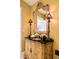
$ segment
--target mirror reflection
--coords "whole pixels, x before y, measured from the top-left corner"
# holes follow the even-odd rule
[[[43,18],[39,16],[37,16],[37,27],[38,31],[44,32],[45,30],[46,32],[46,20]]]

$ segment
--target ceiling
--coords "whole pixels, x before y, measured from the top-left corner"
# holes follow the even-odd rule
[[[40,0],[24,0],[28,5],[32,6],[34,4],[38,1]]]

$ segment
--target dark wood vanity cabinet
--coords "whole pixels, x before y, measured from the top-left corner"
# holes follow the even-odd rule
[[[42,42],[39,40],[32,40],[26,39],[25,42],[25,54],[27,58],[28,59],[53,59],[53,41],[51,41],[44,43],[46,42]]]

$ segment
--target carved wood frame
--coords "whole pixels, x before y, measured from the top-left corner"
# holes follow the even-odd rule
[[[35,24],[34,22],[35,29],[35,33],[43,34],[47,34],[48,28],[47,27],[47,23],[46,26],[46,31],[43,32],[39,31],[38,32],[37,25],[37,13],[39,8],[41,8],[45,10],[49,11],[49,5],[48,4],[44,5],[42,4],[44,3],[38,2],[37,7],[36,5],[36,10],[34,12],[34,16]],[[44,18],[46,19],[46,17]],[[46,15],[45,14],[45,16],[46,16]],[[46,21],[47,21],[48,20],[46,20]]]

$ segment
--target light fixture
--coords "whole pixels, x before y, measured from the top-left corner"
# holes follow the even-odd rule
[[[32,39],[31,36],[31,30],[32,20],[30,18],[29,22],[30,26],[30,36],[29,34],[30,41]]]
[[[50,19],[54,18],[52,17],[50,13],[49,11],[46,17],[48,21],[48,40],[50,40]]]

